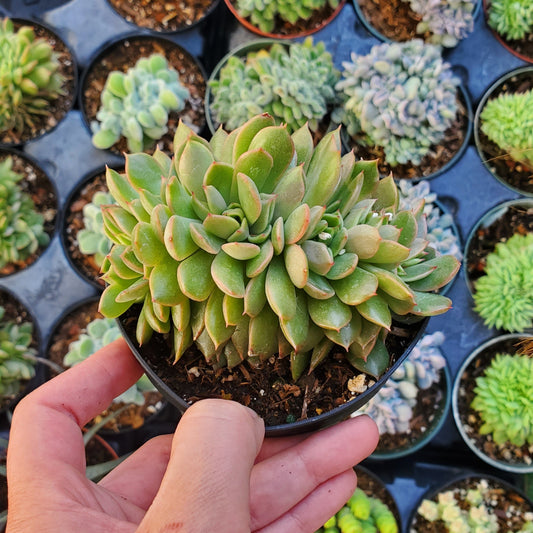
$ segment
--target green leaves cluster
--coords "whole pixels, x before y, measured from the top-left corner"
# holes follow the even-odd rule
[[[236,8],[239,14],[244,18],[250,18],[251,23],[256,26],[262,31],[266,33],[270,33],[274,30],[276,19],[294,24],[299,20],[306,20],[310,18],[314,12],[328,5],[335,9],[339,5],[339,0],[236,0]]]
[[[522,39],[528,36],[533,30],[533,4],[528,0],[491,0],[488,10],[488,24],[501,35],[508,39]]]
[[[67,354],[64,356],[63,364],[68,367],[76,365],[89,357],[108,344],[121,337],[121,332],[115,320],[106,318],[96,318],[87,325],[86,333],[81,333],[78,339],[70,343]],[[132,386],[113,400],[113,403],[118,403],[144,405],[145,401],[144,392],[156,390],[145,374],[143,376]]]
[[[499,353],[492,359],[489,367],[485,370],[484,374],[476,379],[475,397],[470,407],[478,411],[483,423],[480,429],[480,434],[491,434],[496,444],[510,443],[517,446],[521,446],[525,444],[533,444],[533,358],[523,355],[513,355],[505,353]]]
[[[142,345],[154,331],[171,335],[177,360],[194,341],[211,365],[234,366],[245,360],[257,366],[272,356],[290,356],[294,380],[306,369],[314,369],[335,345],[343,347],[349,361],[378,376],[390,363],[383,340],[391,326],[393,314],[428,316],[446,312],[451,301],[433,292],[447,283],[457,271],[460,263],[451,256],[437,256],[426,240],[422,211],[397,211],[398,192],[392,176],[380,180],[376,162],[356,161],[353,152],[342,156],[339,129],[326,135],[314,149],[310,130],[304,126],[290,135],[285,126],[276,126],[271,115],[258,115],[230,134],[219,129],[209,143],[181,123],[176,133],[173,160],[161,152],[127,155],[125,175],[108,169],[106,185],[118,204],[104,208],[104,228],[114,244],[102,267],[107,285],[99,304],[103,315],[117,318],[133,304],[141,304],[137,327],[137,340]]]
[[[494,251],[487,256],[485,274],[476,281],[474,297],[475,309],[483,319],[485,324],[489,327],[501,328],[511,332],[521,332],[525,329],[531,327],[533,322],[533,272],[531,268],[533,261],[533,234],[529,233],[525,235],[516,234],[506,241],[497,244]]]
[[[97,148],[104,149],[111,147],[122,136],[126,137],[129,151],[142,151],[149,148],[168,131],[168,112],[182,110],[189,95],[189,90],[180,83],[178,72],[169,66],[165,57],[159,54],[152,54],[151,56],[140,58],[135,65],[126,72],[114,71],[109,74],[101,95],[101,106],[97,113],[96,120],[91,123],[91,129],[93,133],[92,142]]]
[[[320,121],[335,104],[338,100],[334,88],[340,74],[334,67],[331,54],[326,51],[323,41],[313,45],[312,38],[308,38],[302,43],[293,43],[288,45],[276,43],[269,48],[263,48],[255,52],[250,52],[244,57],[231,56],[221,69],[218,78],[209,82],[214,99],[210,105],[216,121],[229,130],[237,128],[256,115],[265,112],[271,114],[275,119],[277,124],[286,123],[290,133],[296,130],[307,122],[311,130],[315,131]]]
[[[60,65],[58,55],[47,41],[41,38],[36,38],[34,31],[30,26],[22,26],[15,33],[13,23],[9,18],[0,20],[0,132],[14,130],[21,131],[26,127],[32,127],[35,115],[47,115],[50,101],[56,99],[63,94],[62,87],[65,78],[59,72]]]
[[[522,163],[533,171],[533,89],[522,93],[504,93],[486,103],[480,116],[481,129],[491,141],[495,142],[504,152],[508,153],[514,160]]]
[[[12,157],[8,157],[0,163],[0,269],[8,264],[24,261],[30,256],[37,251],[39,247],[47,245],[49,241],[49,236],[44,230],[44,217],[35,210],[35,206],[30,196],[21,190],[18,182],[24,177],[12,170],[13,162]]]
[[[19,324],[13,321],[5,319],[5,308],[0,305],[0,396],[3,398],[10,398],[15,396],[19,393],[24,382],[35,376],[34,360],[30,358],[36,356],[36,351],[30,346],[32,341],[33,327],[30,322],[26,322]]]
[[[392,512],[387,505],[377,498],[369,496],[360,488],[356,488],[354,493],[345,505],[315,533],[353,533],[362,532],[397,533],[399,530],[396,520]]]

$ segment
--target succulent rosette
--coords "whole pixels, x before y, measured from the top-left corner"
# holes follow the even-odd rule
[[[460,266],[454,256],[438,256],[427,240],[422,201],[410,211],[398,211],[398,190],[391,175],[380,180],[376,161],[356,161],[352,152],[342,156],[339,129],[329,133],[315,147],[307,125],[289,135],[286,126],[276,126],[272,117],[265,114],[256,116],[229,134],[219,129],[208,143],[181,122],[175,135],[173,159],[162,153],[127,155],[124,175],[108,168],[106,185],[118,204],[103,207],[104,229],[114,244],[101,269],[108,285],[101,296],[100,310],[106,317],[118,317],[135,304],[140,304],[136,333],[138,344],[147,342],[154,331],[172,338],[175,361],[194,343],[213,367],[235,366],[246,360],[255,367],[271,357],[290,357],[292,375],[295,380],[306,370],[313,371],[336,344],[343,348],[351,365],[377,376],[389,366],[389,355],[383,341],[395,317],[408,315],[431,316],[447,311],[451,300],[435,292],[451,280]]]

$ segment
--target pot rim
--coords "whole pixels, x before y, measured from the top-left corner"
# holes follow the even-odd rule
[[[294,435],[325,428],[347,418],[362,405],[372,398],[410,353],[423,334],[430,317],[425,317],[419,322],[419,328],[412,341],[392,365],[376,382],[372,387],[352,400],[344,403],[324,413],[301,420],[284,424],[265,426],[265,433],[267,437],[274,437]],[[179,410],[182,415],[190,404],[182,398],[162,380],[152,368],[139,351],[139,346],[135,340],[129,336],[124,327],[122,320],[123,316],[116,319],[124,337],[134,355],[155,387],[161,392],[167,401]]]
[[[448,360],[446,358],[446,365],[442,370],[441,380],[445,380],[441,389],[444,393],[442,401],[438,406],[435,412],[435,417],[425,432],[421,434],[420,438],[414,443],[395,450],[375,451],[369,456],[368,460],[388,460],[401,458],[412,454],[424,447],[436,436],[442,427],[446,419],[450,409],[450,404],[452,383]]]
[[[533,473],[533,465],[521,464],[513,464],[493,459],[480,450],[467,435],[460,418],[460,412],[458,402],[460,383],[465,370],[474,359],[486,349],[500,342],[514,339],[533,338],[533,334],[527,333],[510,333],[490,338],[479,345],[467,356],[461,365],[455,377],[452,392],[452,413],[457,428],[464,442],[476,456],[492,467],[509,472],[520,474]]]
[[[155,29],[145,27],[137,25],[136,23],[125,18],[115,7],[110,0],[106,0],[106,4],[111,8],[113,12],[121,18],[129,25],[138,31],[143,31],[152,34],[165,36],[174,36],[186,32],[195,28],[204,22],[213,12],[219,4],[221,0],[212,0],[211,4],[200,18],[189,25],[181,26],[178,28],[173,30]]]
[[[432,499],[438,494],[451,488],[455,485],[463,481],[470,480],[486,480],[500,485],[507,491],[515,492],[523,498],[530,506],[533,511],[533,503],[526,493],[511,483],[495,475],[482,473],[469,470],[467,472],[452,476],[447,480],[437,485],[430,486],[417,501],[415,505],[410,512],[408,519],[408,530],[411,530],[414,519],[421,504],[424,499]]]
[[[72,48],[65,39],[60,36],[55,28],[52,27],[42,20],[35,17],[22,17],[10,16],[7,11],[3,18],[8,18],[15,23],[25,24],[36,27],[40,27],[51,34],[53,37],[63,45],[69,54],[73,70],[73,85],[72,90],[68,96],[68,105],[64,114],[54,125],[46,129],[38,134],[20,142],[0,142],[0,148],[9,148],[20,149],[28,143],[41,139],[52,132],[64,121],[66,117],[73,109],[76,104],[80,80],[79,79],[79,70],[77,58]],[[0,10],[0,17],[4,16]],[[66,98],[61,96],[57,99],[65,98]]]
[[[508,189],[523,196],[529,197],[533,197],[533,191],[524,191],[511,185],[494,171],[484,157],[481,145],[480,133],[481,121],[480,114],[493,93],[509,79],[515,76],[519,76],[523,74],[528,74],[533,78],[533,65],[525,65],[507,72],[492,82],[484,92],[475,111],[473,128],[474,132],[474,139],[477,153],[483,165],[497,181]]]
[[[340,0],[339,4],[330,16],[323,20],[321,24],[315,28],[289,34],[280,34],[269,32],[264,32],[250,22],[245,18],[241,16],[231,2],[231,0],[224,0],[227,7],[240,24],[250,31],[264,38],[281,39],[294,39],[311,35],[318,32],[324,28],[335,19],[348,0]]]
[[[78,88],[77,96],[77,100],[83,124],[90,138],[92,139],[92,133],[85,105],[84,90],[87,80],[93,69],[94,65],[101,61],[114,47],[122,45],[125,41],[159,41],[180,50],[184,56],[196,65],[203,77],[206,85],[206,94],[204,98],[204,103],[207,96],[207,77],[205,68],[198,58],[196,57],[183,46],[168,36],[158,34],[139,31],[129,31],[131,32],[122,33],[106,41],[97,48],[88,59],[86,67],[81,76]],[[91,141],[91,145],[95,149],[113,156],[124,156],[111,148],[101,150],[94,147]],[[205,119],[202,124],[195,125],[200,132],[205,126]]]
[[[15,156],[25,161],[35,169],[39,170],[45,176],[51,187],[55,200],[55,218],[52,231],[49,234],[49,243],[43,247],[34,261],[23,268],[17,270],[10,274],[4,275],[0,274],[0,280],[8,279],[22,272],[24,272],[38,263],[39,259],[43,256],[52,243],[53,239],[58,232],[62,212],[57,187],[55,182],[39,162],[32,156],[25,152],[24,152],[17,148],[4,145],[0,145],[0,160],[3,154],[7,154],[7,156]],[[23,175],[23,180],[26,178]]]
[[[464,266],[463,270],[465,283],[472,300],[475,292],[474,285],[470,279],[466,268],[468,255],[471,243],[479,227],[489,227],[498,221],[508,208],[514,205],[530,205],[533,209],[533,198],[524,197],[507,200],[500,202],[487,210],[480,216],[468,233],[463,252],[463,262]]]

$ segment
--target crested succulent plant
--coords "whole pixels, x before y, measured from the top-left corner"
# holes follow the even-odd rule
[[[50,102],[63,94],[62,87],[65,78],[59,72],[60,63],[57,55],[50,44],[43,38],[37,38],[32,27],[23,25],[15,32],[13,22],[9,18],[5,18],[0,21],[0,133],[12,129],[21,131],[26,127],[31,127],[36,115],[45,115]]]
[[[503,353],[499,353],[492,360],[482,375],[476,378],[475,396],[470,406],[479,413],[483,424],[480,429],[481,434],[491,434],[493,439],[496,444],[510,443],[516,446],[529,445],[533,444],[533,359],[525,355]]]
[[[105,318],[98,318],[93,320],[87,325],[86,332],[81,334],[78,340],[72,342],[69,346],[68,351],[64,358],[63,363],[66,367],[71,367],[81,362],[93,354],[101,348],[121,337],[120,329],[114,320]],[[144,392],[153,391],[156,389],[144,373],[143,376],[132,386],[113,400],[113,403],[122,403],[129,404],[144,405],[145,401]]]
[[[533,89],[522,93],[514,93],[502,94],[486,103],[480,116],[480,123],[481,129],[489,139],[497,144],[500,148],[511,156],[516,161],[520,162],[533,171]]]
[[[350,136],[358,135],[357,142],[383,147],[386,161],[390,166],[408,163],[419,165],[423,157],[430,153],[432,147],[444,139],[445,132],[451,125],[457,114],[457,89],[461,80],[454,76],[449,64],[443,61],[439,47],[424,43],[420,38],[402,43],[385,43],[373,46],[368,55],[351,54],[351,61],[343,62],[344,70],[336,88],[343,93],[344,103],[335,113],[335,118],[345,124]]]
[[[295,1],[285,0],[236,0],[235,7],[240,16],[244,18],[249,18],[252,24],[256,26],[264,33],[269,33],[274,30],[276,19],[287,22],[293,25],[300,20],[307,20],[317,11],[328,5],[335,9],[339,4],[339,0],[299,0]]]
[[[427,231],[427,238],[434,249],[442,255],[451,254],[460,261],[462,260],[462,253],[458,236],[453,229],[453,216],[449,213],[444,213],[435,202],[437,198],[437,194],[430,191],[430,183],[426,180],[422,180],[415,184],[408,180],[399,180],[399,207],[401,210],[412,209],[416,210],[420,202],[424,202],[423,211],[426,217]]]
[[[403,0],[409,2],[411,9],[421,17],[421,21],[417,24],[416,33],[423,35],[430,33],[427,42],[446,47],[455,47],[459,41],[465,38],[473,31],[474,25],[474,19],[473,15],[478,0]]]
[[[105,191],[98,191],[92,196],[92,201],[83,207],[83,219],[84,227],[77,234],[77,238],[80,251],[84,254],[89,255],[93,255],[95,261],[98,266],[102,264],[106,255],[109,251],[112,245],[104,230],[103,219],[101,208],[102,205],[107,205],[115,202],[111,194]]]
[[[485,324],[489,327],[501,328],[511,332],[521,332],[525,329],[531,327],[533,322],[533,273],[530,268],[533,263],[533,234],[529,233],[525,235],[515,234],[506,241],[497,244],[494,251],[487,256],[485,274],[476,281],[474,297],[475,309],[483,319]]]
[[[323,41],[313,45],[313,39],[309,37],[302,43],[292,43],[287,45],[279,43],[249,53],[244,57],[231,56],[221,69],[218,78],[209,82],[213,95],[213,100],[210,106],[216,121],[229,130],[237,128],[256,115],[265,112],[271,114],[275,119],[277,124],[286,123],[290,132],[297,130],[307,122],[311,130],[315,131],[320,121],[337,102],[337,98],[334,87],[339,78],[340,74],[334,67],[331,55],[326,49]]]
[[[397,533],[399,529],[395,517],[387,505],[377,498],[368,495],[360,488],[356,488],[353,494],[346,504],[315,533],[343,533],[362,532]]]
[[[181,111],[185,105],[185,101],[189,96],[189,91],[180,81],[178,72],[168,65],[166,58],[160,54],[153,54],[149,57],[140,58],[135,65],[126,72],[114,71],[109,74],[101,95],[101,106],[96,115],[97,120],[90,123],[93,134],[92,141],[97,148],[104,149],[109,148],[123,136],[127,138],[128,149],[133,152],[139,152],[149,148],[167,132],[168,114],[172,111]]]
[[[31,357],[35,357],[36,353],[35,349],[31,347],[33,328],[31,322],[25,322],[21,324],[17,324],[10,320],[5,319],[5,308],[0,305],[0,397],[5,398],[10,398],[15,396],[20,392],[23,382],[33,378],[35,374],[34,361]]]
[[[425,335],[415,346],[408,357],[370,401],[361,408],[357,413],[364,413],[372,417],[378,427],[380,435],[387,434],[408,433],[410,429],[410,424],[413,414],[413,408],[416,404],[419,391],[427,389],[434,383],[438,383],[440,379],[440,370],[445,367],[446,362],[439,348],[445,340],[442,332],[436,332],[430,335]]]
[[[398,193],[392,176],[380,180],[375,162],[356,161],[352,152],[341,157],[340,130],[328,133],[314,149],[310,130],[305,126],[290,135],[285,126],[275,126],[272,116],[258,115],[230,134],[220,129],[208,143],[181,122],[176,133],[174,161],[161,152],[126,155],[125,175],[108,168],[106,185],[118,204],[103,208],[105,231],[114,244],[101,269],[108,284],[101,297],[100,308],[105,317],[116,318],[135,304],[140,304],[136,337],[141,345],[155,332],[171,334],[176,362],[194,341],[208,362],[216,366],[236,366],[244,360],[255,366],[275,355],[290,356],[292,374],[296,380],[305,369],[315,369],[335,344],[343,347],[349,362],[379,376],[390,362],[383,340],[391,326],[393,314],[429,316],[446,312],[451,301],[433,291],[449,282],[460,266],[453,256],[437,256],[425,239],[425,224],[419,223],[421,212],[397,211]]]
[[[32,198],[20,189],[18,182],[24,177],[12,170],[13,162],[12,157],[8,157],[0,163],[0,269],[8,264],[24,261],[38,250],[39,246],[45,246],[49,241],[49,237],[44,228],[44,217],[36,211]]]
[[[524,38],[533,31],[533,4],[528,0],[491,0],[488,9],[488,24],[498,33],[508,39],[512,40]]]

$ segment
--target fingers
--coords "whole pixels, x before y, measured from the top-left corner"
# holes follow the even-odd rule
[[[47,468],[53,476],[56,463],[71,465],[81,472],[85,472],[84,450],[80,428],[107,407],[115,397],[135,383],[142,373],[142,370],[122,338],[108,345],[83,362],[71,368],[38,388],[21,401],[15,410],[10,433],[10,441],[8,453],[8,475],[10,471],[10,464],[19,469],[18,477],[25,472],[30,480],[35,467],[40,471]]]
[[[216,531],[220,533],[237,533],[250,531],[249,499],[250,473],[264,437],[264,425],[261,419],[251,410],[237,403],[226,400],[204,400],[196,403],[186,411],[178,425],[173,441],[170,462],[161,484],[161,488],[140,527],[138,532],[165,531]]]
[[[251,497],[250,502],[251,510],[252,530],[260,529],[271,523],[275,518],[283,515],[304,499],[318,486],[337,475],[348,470],[372,453],[378,443],[379,435],[375,423],[367,416],[358,416],[312,435],[305,440],[268,458],[254,467],[251,479]]]
[[[321,485],[289,511],[267,526],[253,533],[306,533],[317,530],[343,506],[352,495],[356,487],[356,473],[351,469],[332,478]]]
[[[150,506],[159,488],[169,461],[172,441],[172,435],[161,435],[148,441],[101,480],[98,484],[109,491],[118,495],[122,498],[145,510]]]

